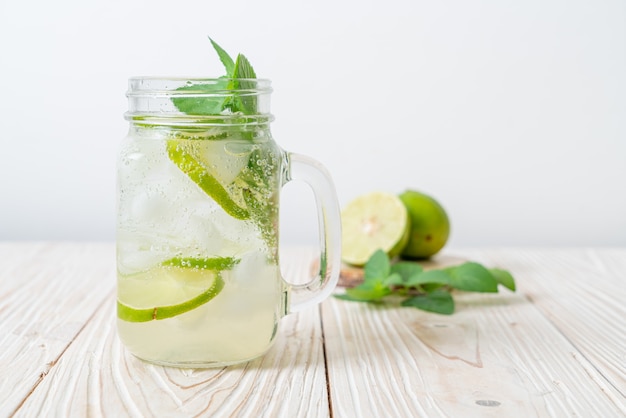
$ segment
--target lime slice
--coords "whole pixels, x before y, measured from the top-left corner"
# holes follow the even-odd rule
[[[341,213],[342,225],[342,260],[347,263],[359,266],[364,265],[376,250],[381,249],[391,257],[398,255],[408,240],[410,225],[407,211],[401,200],[396,195],[382,192],[373,192],[356,198],[347,205]]]
[[[118,317],[123,320],[131,322],[143,322],[166,319],[179,315],[194,309],[208,302],[220,293],[225,284],[219,272],[233,267],[239,261],[231,258],[218,257],[205,259],[193,258],[175,258],[167,261],[147,271],[120,277],[118,284]]]
[[[275,222],[278,216],[276,187],[279,171],[278,153],[273,148],[253,149],[249,145],[242,142],[226,142],[218,155],[212,155],[209,148],[196,146],[200,141],[168,140],[166,145],[169,158],[172,162],[230,215],[237,220],[251,220],[256,224],[269,248],[274,248],[276,244]],[[227,157],[232,157],[236,164],[226,164]]]
[[[208,195],[223,208],[225,212],[237,219],[243,220],[247,219],[251,216],[248,211],[237,204],[226,190],[215,177],[208,173],[204,166],[189,152],[185,149],[180,141],[174,140],[167,140],[167,150],[170,160],[178,166],[180,170],[184,173]]]

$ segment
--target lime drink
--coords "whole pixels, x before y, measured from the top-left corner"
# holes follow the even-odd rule
[[[281,303],[285,289],[279,279],[277,248],[268,227],[278,221],[275,194],[278,182],[278,151],[270,141],[243,139],[231,134],[229,138],[212,138],[210,132],[188,132],[139,126],[122,145],[118,167],[118,179],[124,186],[118,202],[118,333],[125,345],[137,356],[157,363],[193,365],[210,363],[225,364],[257,357],[269,348],[279,319],[286,309]]]
[[[340,268],[341,233],[339,207],[330,175],[317,161],[302,155],[283,151],[273,140],[270,129],[273,118],[269,110],[271,81],[257,78],[248,60],[241,53],[234,60],[220,47],[211,41],[226,69],[226,76],[218,78],[172,78],[138,77],[129,79],[129,109],[125,116],[131,127],[120,147],[117,164],[117,327],[120,340],[133,355],[150,362],[177,367],[217,367],[243,362],[260,356],[269,349],[276,336],[279,320],[286,314],[299,311],[321,302],[331,293],[337,282]],[[291,180],[302,180],[310,186],[316,198],[320,236],[320,268],[307,283],[292,284],[281,277],[278,252],[280,190]]]

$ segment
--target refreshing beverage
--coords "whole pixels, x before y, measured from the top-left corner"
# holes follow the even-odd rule
[[[283,293],[287,290],[280,278],[276,240],[273,231],[278,216],[276,193],[279,184],[278,151],[273,143],[267,139],[213,138],[210,132],[187,132],[138,126],[121,148],[118,175],[124,187],[119,199],[118,242],[118,283],[119,335],[129,349],[138,356],[155,362],[192,365],[206,363],[207,359],[218,364],[228,364],[234,356],[240,361],[260,356],[270,347],[279,319],[285,312]],[[223,187],[227,194],[211,196],[195,181],[189,161],[197,163],[196,170]],[[159,315],[167,315],[167,306],[177,314],[161,319]]]
[[[228,365],[252,359],[266,353],[275,338],[280,317],[320,302],[331,292],[337,282],[340,265],[340,215],[333,184],[326,170],[312,159],[284,151],[276,145],[270,132],[271,115],[269,109],[270,81],[257,78],[248,61],[241,54],[233,61],[218,45],[213,44],[227,70],[227,76],[215,79],[193,79],[136,77],[129,80],[129,110],[125,115],[130,124],[129,134],[121,144],[118,160],[117,203],[117,300],[118,334],[127,349],[141,359],[161,364],[184,367],[208,367]],[[316,196],[320,229],[320,268],[317,275],[304,284],[294,285],[283,279],[280,272],[278,248],[279,194],[283,185],[295,178],[308,183]]]

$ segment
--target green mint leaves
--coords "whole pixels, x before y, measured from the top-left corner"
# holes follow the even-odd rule
[[[226,70],[226,78],[233,79],[253,79],[257,77],[248,59],[242,54],[237,55],[235,62],[223,48],[216,43],[213,39],[209,38],[210,42],[217,53]]]
[[[498,286],[502,285],[512,291],[516,290],[514,278],[508,271],[494,268],[490,270],[477,262],[468,262],[452,267],[441,269],[424,271],[418,263],[402,261],[392,264],[385,252],[379,250],[373,254],[364,267],[364,279],[363,283],[353,288],[347,288],[345,294],[334,296],[343,300],[363,302],[382,302],[386,296],[399,296],[404,298],[401,305],[441,314],[452,314],[455,308],[454,301],[450,293],[453,288],[464,291],[494,293],[498,291]]]
[[[220,46],[211,38],[209,37],[210,42],[217,53],[226,70],[227,74],[234,74],[235,64],[234,62],[227,52]]]
[[[403,301],[400,305],[404,306],[417,308],[425,311],[449,315],[453,313],[455,309],[454,301],[451,295],[448,291],[439,289],[425,294],[414,296]]]
[[[213,39],[209,39],[225,69],[227,74],[217,79],[214,84],[201,83],[197,84],[191,84],[178,88],[177,91],[188,93],[189,97],[172,97],[172,102],[178,110],[185,114],[205,116],[212,115],[237,114],[252,115],[257,112],[257,99],[255,94],[246,94],[245,90],[255,89],[256,84],[252,79],[256,78],[255,71],[246,57],[242,54],[238,54],[235,60],[221,47]]]

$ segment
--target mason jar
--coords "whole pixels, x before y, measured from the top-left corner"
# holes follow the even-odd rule
[[[305,156],[283,151],[272,138],[270,104],[271,82],[263,79],[196,79],[140,77],[129,79],[129,109],[125,116],[129,123],[129,131],[120,148],[117,167],[117,319],[119,337],[128,350],[141,359],[160,364],[183,367],[213,367],[243,362],[263,355],[275,340],[279,320],[286,314],[302,310],[325,299],[336,285],[340,266],[340,219],[337,199],[330,176],[319,163]],[[320,236],[320,265],[318,273],[305,284],[294,284],[282,278],[279,261],[279,217],[281,188],[291,180],[301,180],[309,184],[316,197]]]

